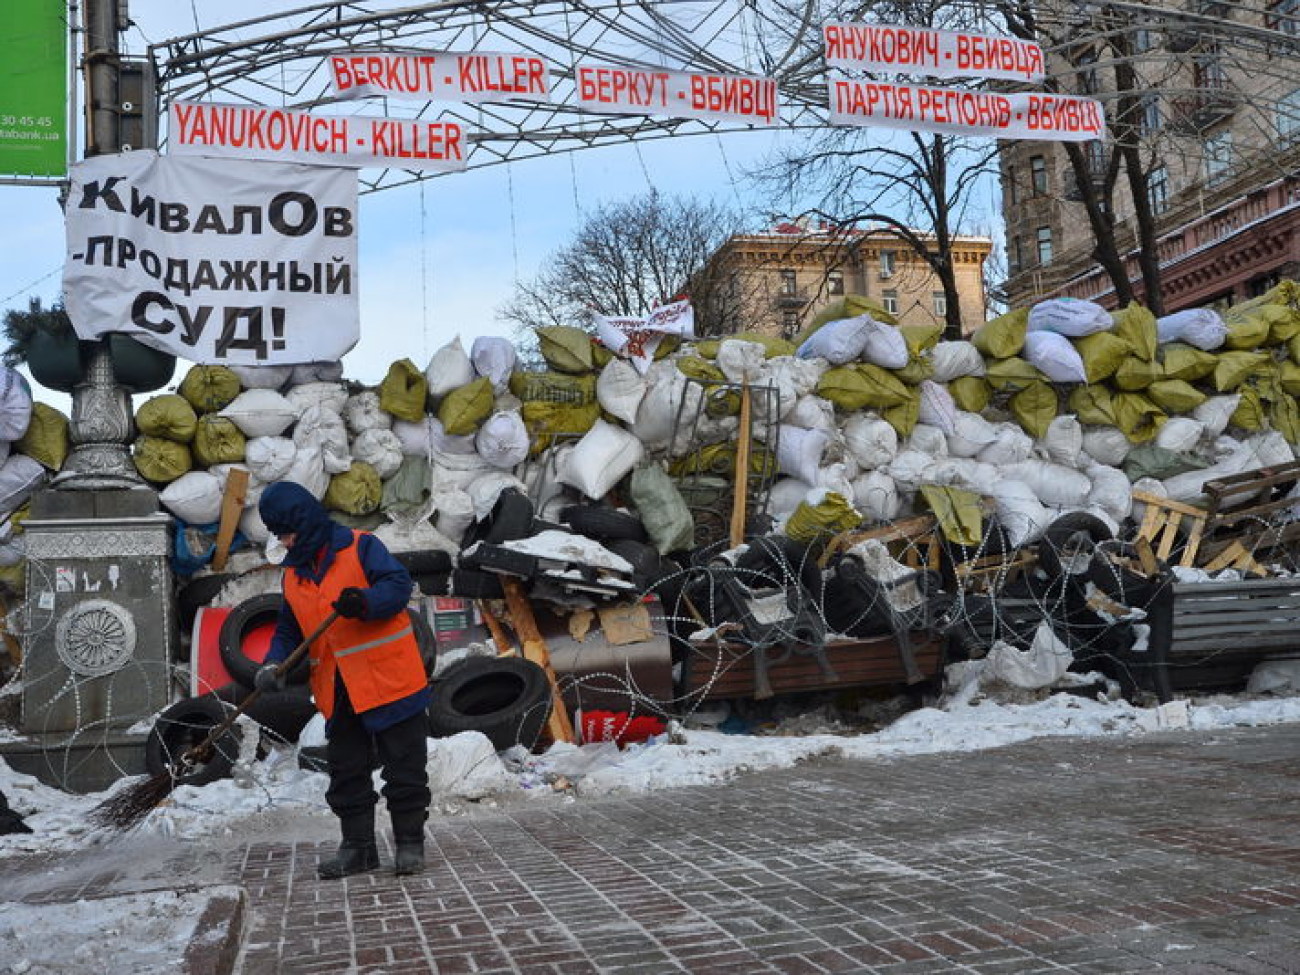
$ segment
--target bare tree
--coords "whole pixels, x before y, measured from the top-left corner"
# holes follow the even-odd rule
[[[572,242],[557,252],[533,280],[518,284],[513,296],[496,314],[522,333],[535,327],[560,324],[588,327],[592,313],[641,316],[684,293],[688,287],[702,331],[715,332],[727,312],[718,303],[725,300],[727,291],[698,276],[709,258],[726,239],[740,229],[740,218],[732,211],[719,205],[690,198],[666,197],[653,193],[597,207],[579,227]]]

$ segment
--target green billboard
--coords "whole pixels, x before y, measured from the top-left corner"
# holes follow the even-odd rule
[[[4,0],[4,26],[0,33],[0,176],[23,177],[62,177],[67,170],[68,6],[65,0]]]

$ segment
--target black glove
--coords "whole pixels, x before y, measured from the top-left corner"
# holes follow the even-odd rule
[[[338,612],[340,616],[353,619],[363,619],[368,611],[368,605],[364,591],[355,587],[349,587],[342,590],[339,597],[333,604],[333,609]]]
[[[278,664],[263,664],[254,674],[254,687],[260,692],[278,692],[286,689],[286,679],[284,675],[278,672]]]

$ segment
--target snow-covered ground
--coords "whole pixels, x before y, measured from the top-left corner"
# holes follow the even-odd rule
[[[1136,707],[1110,694],[999,692],[959,676],[959,686],[939,705],[908,711],[875,732],[859,734],[828,711],[812,712],[757,727],[759,733],[739,734],[689,726],[622,749],[611,743],[553,747],[539,756],[518,750],[497,754],[483,736],[472,732],[430,742],[429,766],[437,816],[468,814],[511,801],[565,801],[723,782],[737,774],[790,766],[816,756],[874,758],[986,749],[1043,736],[1138,736],[1165,729],[1210,729],[1300,722],[1300,696],[1245,695],[1193,698],[1151,708]],[[19,898],[76,881],[58,868],[62,854],[103,852],[123,865],[147,848],[178,851],[199,860],[204,847],[219,848],[271,830],[283,838],[283,824],[292,822],[299,835],[333,838],[333,821],[324,803],[325,776],[298,768],[296,749],[281,749],[254,765],[251,776],[224,780],[201,788],[181,787],[128,836],[91,827],[86,814],[110,793],[76,796],[52,789],[0,763],[0,787],[34,832],[0,837],[0,860],[42,853],[40,871],[24,876],[21,890],[6,890],[5,898]],[[107,936],[124,944],[148,937],[170,961],[141,955],[128,969],[138,973],[172,971],[202,901],[155,893],[27,908],[6,902],[0,920],[0,973],[92,972],[75,953],[86,929],[94,928],[101,951]],[[719,722],[726,713],[699,711],[697,723]],[[309,742],[317,731],[313,724],[303,736]]]

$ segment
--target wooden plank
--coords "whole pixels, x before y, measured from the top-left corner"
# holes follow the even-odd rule
[[[551,686],[552,692],[552,708],[547,723],[547,730],[555,742],[575,743],[574,731],[559,686],[555,672],[551,665],[547,645],[539,630],[530,605],[521,583],[517,578],[502,576],[502,585],[512,625],[520,641],[523,656],[542,667]]]
[[[1136,490],[1131,493],[1134,500],[1157,508],[1182,514],[1203,517],[1207,514],[1206,508],[1185,504],[1145,492]],[[1150,506],[1146,514],[1150,515]],[[1144,517],[1144,527],[1147,522]]]
[[[1162,561],[1167,561],[1172,550],[1174,544],[1178,537],[1178,531],[1182,517],[1176,519],[1172,518],[1165,523],[1156,552],[1157,557]]]
[[[1192,519],[1192,525],[1179,563],[1184,567],[1193,567],[1206,525],[1206,521],[1204,517]]]
[[[213,571],[221,571],[225,568],[231,544],[246,501],[250,471],[241,467],[232,467],[228,473],[223,494],[216,544],[212,565]]]
[[[744,542],[747,516],[746,512],[750,461],[752,396],[749,384],[745,383],[741,390],[739,425],[737,434],[735,464],[735,476],[729,538],[730,548],[736,548]]]
[[[1152,550],[1149,539],[1144,536],[1140,536],[1134,540],[1134,550],[1138,556],[1140,566],[1143,574],[1149,577],[1153,577],[1159,573],[1159,564]]]
[[[506,633],[503,624],[486,600],[477,600],[477,606],[492,639],[497,648],[497,656],[517,656],[518,652]]]
[[[1222,552],[1202,567],[1207,572],[1216,572],[1231,566],[1243,554],[1249,554],[1241,542],[1235,540],[1222,551]]]

